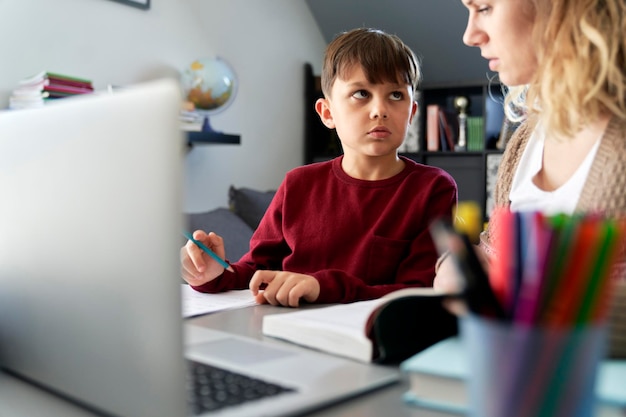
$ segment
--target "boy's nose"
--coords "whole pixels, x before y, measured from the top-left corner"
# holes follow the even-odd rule
[[[371,112],[371,118],[375,119],[379,118],[386,119],[388,116],[388,112],[385,104],[380,102],[375,102],[373,105]]]

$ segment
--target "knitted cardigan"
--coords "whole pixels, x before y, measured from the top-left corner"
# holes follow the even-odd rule
[[[605,131],[575,209],[576,212],[601,212],[610,217],[626,215],[626,121],[613,117],[610,121]],[[537,118],[529,118],[526,122],[522,123],[508,143],[498,170],[498,175],[494,197],[496,207],[508,207],[510,203],[509,198],[513,179],[526,145],[536,126]],[[481,234],[481,245],[489,255],[493,255],[493,249],[490,244],[490,236],[498,226],[490,223],[487,230]]]
[[[610,217],[626,217],[626,121],[613,116],[605,131],[575,209],[576,212],[601,212]],[[499,167],[494,197],[496,207],[508,207],[510,203],[509,197],[514,176],[527,143],[537,124],[537,117],[531,117],[518,128],[507,145]],[[626,358],[626,264],[623,260],[626,253],[626,243],[622,242],[622,261],[615,272],[618,280],[609,317],[608,357]],[[490,257],[495,254],[489,238],[497,228],[497,222],[491,220],[486,231],[481,234],[480,245]]]

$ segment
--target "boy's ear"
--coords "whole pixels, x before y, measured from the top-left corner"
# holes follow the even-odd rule
[[[330,129],[335,128],[335,124],[330,109],[329,104],[327,99],[323,98],[319,98],[315,104],[315,109],[319,116],[323,124]]]
[[[418,109],[418,105],[417,101],[413,101],[412,107],[411,116],[409,120],[409,125],[413,122],[413,118],[414,118],[416,114]]]

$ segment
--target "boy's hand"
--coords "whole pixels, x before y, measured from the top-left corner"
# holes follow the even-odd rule
[[[185,246],[181,249],[180,256],[181,260],[182,278],[189,284],[195,286],[199,286],[208,282],[214,279],[223,273],[224,267],[207,254],[192,241],[188,241]],[[193,233],[193,238],[200,241],[222,258],[226,257],[223,240],[220,236],[212,232],[208,233],[198,230]]]
[[[451,294],[460,293],[464,290],[465,280],[462,276],[457,265],[455,265],[451,255],[448,255],[441,263],[438,268],[434,279],[433,286],[436,290]],[[452,313],[458,316],[462,316],[468,313],[467,305],[464,301],[458,300],[446,300],[444,303],[445,307]],[[479,246],[473,246],[484,270],[489,272],[489,260],[485,252]],[[449,242],[454,245],[457,242]]]
[[[318,281],[313,276],[285,271],[257,270],[251,279],[249,287],[255,297],[257,303],[261,304],[268,303],[272,305],[280,305],[292,307],[298,307],[301,298],[308,302],[313,302],[318,299],[320,291],[320,286]],[[262,292],[261,289],[263,285],[266,285]]]

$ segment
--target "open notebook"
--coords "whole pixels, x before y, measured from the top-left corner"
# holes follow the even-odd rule
[[[207,363],[254,377],[268,378],[279,387],[271,388],[272,397],[242,405],[219,408],[216,415],[270,415],[293,414],[394,382],[399,378],[398,370],[364,365],[316,353],[274,345],[190,325],[185,333],[181,312],[179,260],[180,233],[183,225],[181,205],[181,168],[185,147],[178,121],[180,97],[178,84],[170,79],[134,86],[118,93],[65,99],[40,109],[0,113],[0,245],[0,368],[102,414],[123,416],[182,416],[189,413],[186,374],[190,363],[198,373],[215,372],[201,365]]]

